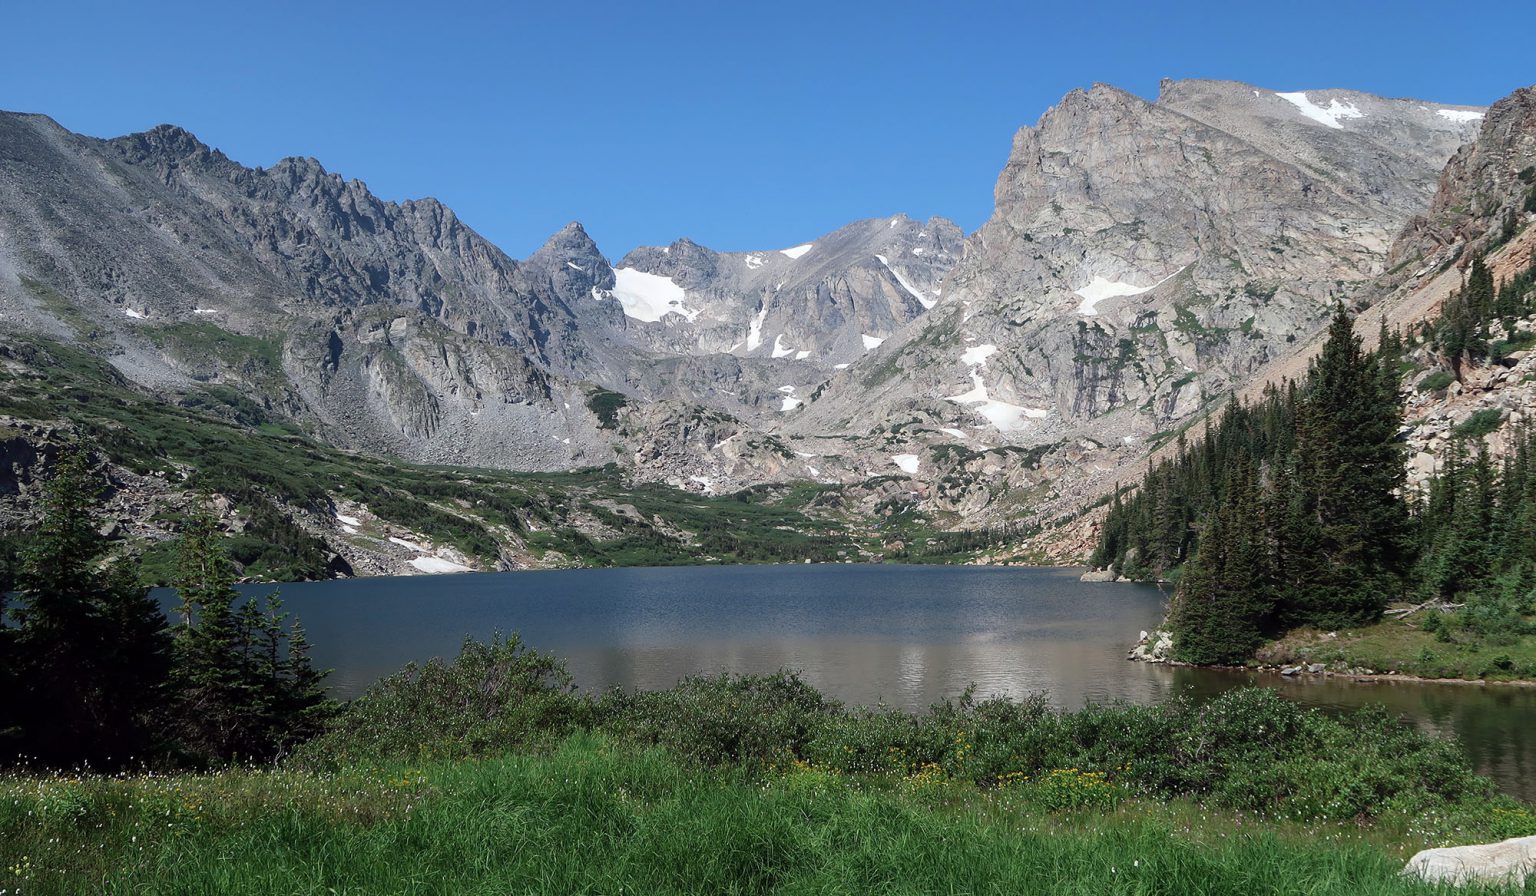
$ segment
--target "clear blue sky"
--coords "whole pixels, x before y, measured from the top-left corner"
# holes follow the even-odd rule
[[[565,222],[580,219],[610,257],[684,236],[723,251],[793,246],[857,218],[904,213],[949,216],[970,232],[991,213],[992,187],[1017,127],[1032,123],[1068,90],[1102,80],[1152,98],[1162,77],[1230,78],[1284,91],[1336,86],[1451,103],[1487,104],[1536,78],[1528,49],[1536,27],[1536,3],[1300,2],[1239,3],[1096,2],[1016,3],[799,2],[373,3],[71,2],[5,4],[0,108],[49,114],[74,131],[105,137],[175,122],[246,165],[264,166],[288,155],[310,156],[388,199],[435,196],[515,257],[525,257]]]

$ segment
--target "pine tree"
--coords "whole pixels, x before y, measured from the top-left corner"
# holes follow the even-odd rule
[[[100,482],[91,472],[86,449],[77,446],[63,452],[42,492],[42,518],[25,553],[17,582],[21,595],[15,616],[16,690],[20,748],[45,765],[64,766],[85,763],[108,767],[147,757],[155,748],[156,714],[169,671],[165,619],[155,602],[121,570],[104,571],[98,566],[107,544],[99,530]]]
[[[1394,371],[1383,370],[1379,356],[1364,353],[1350,317],[1340,306],[1331,323],[1328,338],[1311,372],[1298,420],[1299,468],[1303,486],[1312,492],[1318,530],[1318,552],[1327,559],[1318,570],[1319,578],[1299,595],[1291,614],[1296,620],[1331,628],[1372,621],[1401,590],[1400,578],[1410,553],[1408,519],[1400,494],[1406,471],[1396,437],[1402,416]]]
[[[224,552],[221,533],[212,515],[204,511],[193,514],[180,542],[179,573],[175,583],[180,599],[174,686],[178,742],[187,758],[201,763],[269,759],[314,733],[328,706],[321,683],[325,674],[312,669],[301,628],[291,637],[284,628],[287,619],[275,594],[267,597],[265,609],[257,600],[240,601],[233,569]]]
[[[1226,482],[1227,499],[1215,512],[1176,594],[1170,617],[1176,654],[1186,661],[1204,664],[1238,663],[1252,655],[1270,626],[1273,607],[1270,570],[1256,478],[1251,464],[1245,456],[1235,457]]]

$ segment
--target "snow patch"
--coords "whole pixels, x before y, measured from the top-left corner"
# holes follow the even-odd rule
[[[359,530],[357,527],[349,525],[343,525],[342,528],[345,533],[354,535],[358,534]]]
[[[219,313],[219,309],[201,308],[194,308],[192,312],[196,315],[206,315]]]
[[[469,572],[475,571],[466,566],[436,557],[419,557],[409,561],[410,565],[423,573],[434,574],[445,574]]]
[[[970,365],[984,365],[987,359],[997,351],[996,345],[984,344],[967,348],[961,355],[961,362]]]
[[[756,350],[762,344],[762,327],[768,310],[765,303],[749,326],[749,331],[746,341],[746,345],[749,352]]]
[[[963,439],[967,438],[966,434],[961,430],[953,428],[940,428],[939,431],[954,437]]]
[[[1073,291],[1083,299],[1078,308],[1078,313],[1085,316],[1097,316],[1096,305],[1105,299],[1137,295],[1148,292],[1167,282],[1186,268],[1182,268],[1150,286],[1140,287],[1120,281],[1113,281],[1096,274],[1089,284]]]
[[[921,305],[926,309],[932,308],[936,302],[929,298],[909,281],[897,270],[891,266],[886,256],[876,253],[875,258],[881,262],[894,277],[901,286],[918,300]]]
[[[789,356],[794,353],[794,349],[782,345],[783,333],[776,335],[771,354],[772,358],[780,358]]]
[[[1302,115],[1333,129],[1344,129],[1340,119],[1357,119],[1365,117],[1363,112],[1350,103],[1342,103],[1335,99],[1330,100],[1327,108],[1318,106],[1310,101],[1305,92],[1292,92],[1290,93],[1276,93],[1277,96],[1295,106]]]
[[[847,363],[842,363],[834,365],[834,369],[839,370],[847,369],[850,365]]]
[[[123,309],[126,316],[133,319],[146,319],[146,315],[126,306]]]
[[[396,537],[390,536],[388,541],[399,546],[421,553],[431,553],[430,549],[420,544]]]
[[[357,527],[361,525],[360,520],[356,517],[345,515],[339,513],[335,515],[335,519],[348,526]]]
[[[812,352],[809,350],[801,350],[796,353],[793,360],[804,360],[810,356]]]
[[[779,250],[781,254],[793,259],[798,259],[813,248],[814,244],[807,243],[787,249]]]
[[[861,334],[864,350],[871,350],[883,344],[884,339],[865,334]]]
[[[750,269],[756,269],[763,266],[764,260],[761,255],[755,253],[746,256],[745,261],[746,266]]]
[[[917,247],[911,250],[914,256],[921,256],[925,251],[923,247]]]
[[[1485,113],[1476,111],[1466,110],[1438,109],[1436,115],[1458,123],[1463,123],[1477,120],[1485,117]]]
[[[798,399],[791,396],[786,396],[782,402],[780,412],[788,412],[800,406],[803,403]]]
[[[1049,410],[1031,408],[991,399],[980,372],[987,358],[995,351],[995,346],[976,346],[966,351],[961,358],[971,366],[969,375],[973,385],[969,391],[953,396],[946,396],[944,400],[969,406],[1001,432],[1017,431],[1027,428],[1030,420],[1039,419],[1049,416]]]
[[[912,454],[900,454],[891,456],[892,462],[908,475],[915,475],[918,471],[920,464],[920,459],[918,455]]]
[[[712,481],[707,477],[695,475],[689,477],[691,481],[700,484],[705,494],[714,494],[716,490]]]
[[[796,391],[796,387],[788,385],[784,386],[778,387],[778,391],[782,393],[791,394]]]
[[[567,260],[565,263],[567,267],[577,271],[585,273],[585,269],[571,261]]]
[[[635,319],[648,322],[658,322],[665,314],[678,313],[691,322],[701,312],[686,308],[683,304],[686,297],[685,291],[668,277],[646,273],[632,268],[614,269],[615,283],[612,292],[621,304],[626,315]]]

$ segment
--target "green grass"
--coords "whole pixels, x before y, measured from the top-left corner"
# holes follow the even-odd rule
[[[1387,620],[1358,629],[1338,632],[1335,639],[1320,640],[1314,632],[1299,632],[1287,637],[1275,657],[1289,657],[1293,661],[1322,662],[1383,672],[1390,671],[1427,678],[1509,680],[1536,679],[1536,636],[1525,635],[1483,640],[1461,631],[1451,641],[1444,641],[1422,627],[1425,618],[1422,612],[1403,621]]]
[[[628,748],[594,735],[577,735],[548,754],[509,755],[482,760],[354,767],[323,775],[289,770],[114,779],[0,779],[0,888],[25,894],[241,894],[688,893],[1004,893],[1131,894],[1404,894],[1441,892],[1397,877],[1405,856],[1434,838],[1343,824],[1306,826],[1260,822],[1240,814],[1207,811],[1185,803],[1129,800],[1089,808],[1053,810],[1030,781],[981,791],[928,772],[886,779],[842,775],[802,764],[763,775],[701,770],[661,750]]]
[[[109,333],[101,329],[72,301],[47,284],[24,275],[20,277],[21,283],[40,303],[47,311],[73,331],[80,340],[88,344],[100,347],[110,346],[113,342]]]
[[[1514,352],[1529,349],[1536,345],[1536,333],[1519,332],[1507,339],[1494,341],[1489,348],[1489,356],[1494,359],[1502,359]]]

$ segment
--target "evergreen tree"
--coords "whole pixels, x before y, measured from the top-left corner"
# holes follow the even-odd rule
[[[1271,623],[1273,599],[1267,549],[1254,469],[1245,457],[1235,461],[1226,484],[1227,499],[1213,513],[1189,569],[1177,590],[1170,617],[1176,654],[1186,661],[1204,664],[1238,663],[1249,657],[1260,644]]]
[[[168,672],[165,621],[157,605],[121,570],[103,571],[99,565],[107,543],[99,531],[100,482],[91,472],[86,450],[77,447],[64,451],[42,493],[42,519],[24,553],[17,583],[21,598],[13,613],[17,626],[14,637],[18,747],[32,758],[55,767],[82,763],[109,766],[147,757],[155,746],[156,716]]]
[[[178,743],[189,759],[200,762],[269,759],[316,732],[329,706],[322,687],[324,674],[312,668],[302,629],[295,626],[295,634],[288,635],[277,595],[268,596],[265,609],[255,600],[240,601],[233,568],[225,554],[220,531],[212,515],[203,511],[193,514],[181,539],[176,587],[181,600],[173,688]]]
[[[1401,590],[1401,579],[1410,549],[1407,512],[1400,495],[1406,472],[1396,436],[1402,419],[1395,372],[1383,369],[1380,357],[1363,352],[1349,315],[1340,307],[1330,325],[1328,338],[1310,373],[1304,402],[1298,412],[1299,471],[1305,488],[1312,491],[1318,532],[1318,551],[1325,560],[1317,569],[1318,579],[1294,597],[1293,620],[1331,628],[1372,621]]]

